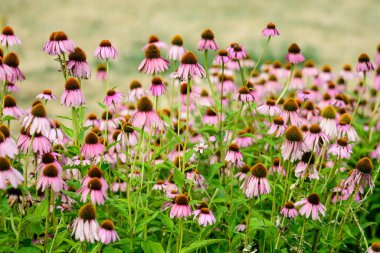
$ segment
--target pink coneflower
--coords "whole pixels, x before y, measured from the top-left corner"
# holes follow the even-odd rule
[[[327,135],[323,132],[321,127],[317,124],[313,124],[309,127],[309,131],[305,134],[304,138],[304,142],[306,147],[309,151],[313,150],[314,152],[319,153],[321,146],[323,146],[329,142],[329,139]]]
[[[108,198],[106,191],[102,190],[102,183],[99,178],[95,177],[89,179],[86,185],[83,185],[78,191],[79,194],[81,194],[81,201],[85,203],[87,200],[88,195],[90,195],[91,203],[95,205],[95,204],[100,205],[104,205],[104,201]]]
[[[152,46],[152,44],[160,49],[165,49],[167,48],[167,44],[165,42],[161,41],[160,40],[156,35],[151,35],[148,39],[148,40],[147,44],[143,47],[143,50],[146,50],[151,44]]]
[[[127,183],[121,179],[117,178],[115,178],[115,182],[112,183],[110,189],[112,190],[110,191],[117,192],[126,192],[127,187]]]
[[[60,55],[64,53],[69,53],[74,51],[74,44],[72,40],[68,39],[68,36],[62,31],[59,31],[51,33],[49,40],[45,45],[43,49],[43,51],[49,54],[50,55]]]
[[[311,100],[313,99],[312,94],[309,90],[304,90],[300,91],[297,95],[297,98],[303,102],[308,101],[306,100]]]
[[[236,60],[240,60],[247,57],[247,54],[245,48],[238,44],[235,44],[231,49],[229,52],[229,57],[232,59]]]
[[[309,122],[309,123],[314,124],[319,122],[319,108],[316,108],[313,102],[311,101],[306,101],[303,107],[303,110],[301,110],[301,116]]]
[[[73,52],[70,53],[68,57],[67,68],[69,70],[70,74],[77,78],[86,79],[90,78],[91,72],[89,64],[87,62],[87,58],[86,54],[81,48],[77,47],[76,47]],[[99,72],[99,67],[98,70]]]
[[[255,196],[259,196],[261,195],[270,193],[271,189],[268,181],[266,177],[268,172],[266,166],[260,163],[258,163],[252,167],[250,171],[251,173],[246,179],[240,188],[241,189],[243,189],[243,191],[246,196],[247,197],[252,199]]]
[[[343,94],[336,94],[333,100],[331,101],[330,102],[331,105],[339,108],[340,109],[345,109],[348,103],[348,98]]]
[[[72,77],[71,77],[66,81],[65,86],[65,92],[62,94],[61,99],[61,104],[65,105],[67,107],[77,107],[82,105],[85,104],[85,100],[79,83],[77,79]]]
[[[209,29],[204,30],[201,35],[201,39],[198,43],[198,50],[201,51],[205,50],[206,51],[211,50],[215,51],[219,48],[218,47],[214,39],[215,38],[214,33]]]
[[[307,77],[316,77],[314,76],[318,75],[318,70],[315,66],[313,61],[311,60],[306,60],[304,64],[304,68],[302,70],[302,74]]]
[[[2,57],[0,57],[0,80],[9,82],[13,83],[15,83],[11,81],[14,79],[14,73],[13,71],[9,66],[5,64]]]
[[[186,50],[183,46],[183,40],[181,36],[179,35],[175,35],[172,39],[171,44],[172,44],[169,50],[169,59],[176,61],[179,61],[184,54],[185,54]]]
[[[31,113],[24,118],[21,124],[21,127],[25,127],[25,129],[29,129],[28,130],[31,135],[36,134],[42,133],[43,134],[47,134],[50,130],[51,126],[51,122],[47,117],[47,113],[45,108],[43,104],[39,103],[38,103],[32,107],[31,112]]]
[[[47,164],[43,169],[38,179],[36,187],[40,190],[43,191],[50,188],[55,192],[59,192],[64,188],[65,184],[65,183],[61,177],[59,170],[54,164]]]
[[[68,140],[68,138],[61,128],[61,125],[59,121],[55,120],[52,122],[54,123],[48,135],[47,136],[50,141],[55,144],[64,145]]]
[[[52,92],[51,90],[47,89],[46,89],[42,91],[43,92],[39,94],[35,97],[38,99],[48,101],[52,100],[56,100],[57,98]]]
[[[375,242],[367,249],[366,253],[380,253],[380,242]],[[379,62],[380,64],[380,59]]]
[[[0,149],[6,149],[6,154],[10,154],[14,155],[18,154],[18,152],[17,145],[15,141],[11,136],[9,128],[5,125],[0,125],[0,134],[2,134],[1,139]]]
[[[275,100],[271,99],[270,99],[266,101],[266,103],[258,107],[257,110],[260,114],[267,115],[271,116],[272,117],[281,113],[281,109],[276,105]]]
[[[302,206],[300,210],[300,214],[306,216],[306,218],[309,218],[311,213],[313,221],[317,219],[320,220],[319,215],[320,214],[325,217],[325,213],[326,207],[322,204],[320,203],[320,199],[318,195],[315,193],[311,193],[306,199],[299,201],[295,203],[295,206]]]
[[[75,239],[84,242],[84,241],[92,243],[99,240],[98,232],[99,228],[99,225],[96,220],[96,212],[94,206],[90,204],[85,204],[85,205],[81,207],[78,213],[79,217],[74,220],[72,226],[73,230],[72,235],[76,234],[75,235]]]
[[[204,116],[202,120],[203,123],[209,125],[214,125],[216,126],[219,122],[219,118],[217,114],[214,109],[208,108],[207,108]]]
[[[290,201],[286,203],[285,204],[282,208],[280,212],[280,214],[287,218],[293,219],[294,218],[297,216],[298,216],[298,212],[293,202]]]
[[[255,100],[255,98],[251,91],[245,86],[241,87],[236,95],[237,100],[241,102],[254,102]]]
[[[9,26],[7,26],[3,28],[2,33],[0,36],[0,41],[3,47],[6,47],[15,45],[19,45],[21,44],[21,40],[16,36],[15,35],[13,29]]]
[[[12,52],[9,52],[4,58],[3,62],[11,69],[13,73],[11,78],[9,81],[14,83],[17,81],[21,81],[25,80],[25,77],[21,70],[18,67],[20,63],[19,59],[16,53]]]
[[[7,92],[14,92],[14,93],[18,92],[18,87],[13,83],[7,81],[6,84],[6,88]],[[0,58],[0,69],[1,67],[1,56]],[[1,74],[1,69],[0,72]],[[0,78],[1,80],[1,76]]]
[[[105,179],[104,179],[102,171],[98,166],[94,165],[88,171],[87,175],[82,179],[81,184],[84,186],[88,185],[91,179],[96,178],[100,180],[101,184],[101,190],[104,192],[106,192],[108,188],[108,185]]]
[[[339,119],[337,127],[339,137],[347,136],[348,141],[350,141],[355,142],[360,140],[358,135],[356,131],[352,125],[351,126],[352,118],[349,114],[345,113],[339,118]]]
[[[301,52],[301,50],[297,44],[294,43],[290,45],[288,49],[288,53],[287,53],[285,58],[287,62],[292,63],[290,64],[295,64],[303,62],[305,59]]]
[[[240,167],[239,171],[234,177],[238,179],[239,182],[243,181],[243,179],[244,181],[247,175],[250,171],[250,167],[246,164],[241,167]]]
[[[238,132],[238,136],[237,137],[234,141],[239,147],[243,148],[250,147],[254,142],[253,138],[249,136],[245,136],[251,133],[249,128],[246,129]]]
[[[94,53],[94,57],[100,60],[104,60],[115,59],[118,57],[118,53],[116,49],[117,48],[114,48],[109,40],[102,40],[97,48]]]
[[[202,207],[199,209],[198,209],[193,212],[194,216],[194,221],[198,216],[198,225],[206,227],[207,225],[211,225],[217,222],[211,210],[205,205],[207,207]]]
[[[363,53],[358,57],[358,63],[356,67],[356,71],[359,72],[370,72],[374,70],[374,67],[370,61],[369,56],[367,54]]]
[[[198,104],[205,107],[210,107],[214,105],[214,100],[210,96],[207,90],[203,89],[200,94],[200,96],[197,100]]]
[[[229,162],[235,165],[237,165],[241,163],[243,159],[243,156],[241,152],[240,151],[239,146],[235,143],[233,143],[229,146],[225,159],[223,159],[227,162]]]
[[[342,138],[337,139],[336,143],[333,144],[329,147],[328,152],[335,156],[339,159],[345,158],[349,159],[351,155],[352,151],[351,145],[349,144],[347,139],[346,137],[342,137]]]
[[[140,72],[144,72],[148,74],[156,74],[164,71],[168,69],[170,64],[171,63],[167,60],[161,57],[161,54],[159,48],[153,44],[150,44],[145,50],[145,57],[143,61],[139,65],[138,69]]]
[[[132,102],[138,101],[138,100],[147,95],[147,94],[143,88],[140,82],[136,80],[133,80],[130,84],[130,91],[127,98],[127,101]]]
[[[186,52],[182,57],[180,66],[176,72],[176,76],[178,76],[178,78],[182,80],[193,79],[193,78],[198,77],[202,78],[206,76],[206,73],[202,66],[198,63],[198,60],[194,53],[190,52]]]
[[[356,76],[357,75],[353,72],[352,67],[350,64],[345,64],[344,66],[343,64],[343,69],[341,70],[339,74],[342,78],[344,80],[351,80],[355,78]]]
[[[116,90],[112,89],[107,91],[107,95],[104,100],[104,104],[108,106],[108,107],[113,106],[120,104],[123,100],[123,93],[115,91]]]
[[[100,241],[101,242],[106,245],[110,244],[112,241],[113,243],[120,239],[118,235],[114,229],[114,225],[112,221],[110,220],[104,220],[101,224],[99,230],[98,229],[98,234]]]
[[[276,133],[276,138],[283,135],[285,133],[286,127],[284,119],[281,117],[275,117],[272,124],[271,124],[270,128],[267,133],[268,134],[272,134]]]
[[[282,155],[284,160],[289,160],[292,162],[301,158],[303,153],[304,148],[305,149],[303,141],[303,135],[300,129],[296,126],[290,126],[285,132],[285,138],[286,136],[285,144],[281,147]]]
[[[271,22],[270,22],[265,29],[262,30],[262,35],[266,37],[272,37],[279,36],[280,34],[278,30],[276,28],[275,24]]]
[[[15,188],[23,182],[23,177],[21,173],[17,170],[12,167],[10,162],[7,158],[3,157],[0,157],[0,189],[5,190],[7,187],[7,183],[11,184],[13,188]]]
[[[233,93],[237,91],[237,85],[235,84],[233,76],[227,75],[223,75],[225,76],[220,75],[219,78],[217,86],[218,92],[221,93],[223,87],[223,94]],[[223,79],[223,83],[222,81]]]
[[[137,106],[137,111],[132,117],[130,120],[133,126],[137,128],[144,128],[144,130],[149,132],[151,127],[154,129],[156,128],[161,129],[163,128],[163,123],[159,116],[158,115],[153,109],[153,105],[151,101],[148,97],[143,97],[138,101]]]
[[[85,138],[85,144],[82,146],[81,151],[81,155],[85,157],[86,158],[94,158],[101,155],[105,152],[105,146],[100,143],[96,134],[92,132],[91,132],[87,134]]]
[[[380,64],[377,68],[374,80],[374,88],[376,91],[380,90]]]
[[[98,127],[100,126],[100,122],[99,119],[98,119],[96,114],[92,113],[90,113],[87,117],[87,118],[84,123],[84,126],[87,127],[87,126]]]
[[[10,116],[16,119],[20,119],[25,113],[22,109],[18,107],[16,101],[14,97],[9,94],[7,94],[4,99],[4,103],[3,114],[5,116]]]
[[[230,58],[229,58],[227,50],[223,49],[222,49],[220,50],[219,51],[217,55],[216,54],[215,62],[221,65],[224,64],[228,63],[230,60]]]
[[[322,129],[322,131],[328,135],[331,139],[335,138],[337,136],[336,111],[333,106],[329,105],[323,109],[321,114],[322,118],[320,125]]]
[[[154,190],[163,191],[161,192],[165,191],[166,186],[164,181],[159,179],[158,181],[157,179],[157,181],[152,188],[152,190]]]
[[[276,157],[276,158],[273,159],[273,163],[271,167],[270,167],[268,171],[269,175],[273,175],[274,173],[278,173],[280,175],[284,176],[286,175],[286,171],[280,163],[280,159]]]
[[[189,200],[187,195],[185,194],[180,194],[175,198],[175,202],[171,209],[170,214],[170,218],[173,219],[174,217],[179,218],[185,218],[192,215],[191,207],[189,204]]]
[[[304,178],[307,176],[311,179],[315,179],[319,180],[318,171],[316,170],[316,166],[314,165],[315,159],[315,157],[313,153],[311,152],[305,152],[302,156],[301,160],[297,163],[297,165],[295,169],[295,176],[298,177]]]
[[[354,192],[354,191],[358,186],[359,188],[359,193],[364,194],[364,187],[369,186],[371,192],[372,192],[375,185],[374,184],[372,176],[373,168],[373,164],[372,162],[369,158],[365,157],[359,160],[356,164],[355,169],[350,172],[349,176],[344,182],[344,186],[348,187],[350,193]]]
[[[97,67],[97,73],[96,78],[99,80],[105,81],[107,78],[107,67],[106,65],[101,63]]]
[[[35,133],[33,138],[33,142],[31,147],[33,152],[39,154],[43,154],[52,151],[52,146],[48,138],[43,135],[40,133]],[[28,149],[30,145],[30,141],[32,141],[32,137],[28,131],[27,132],[23,126],[20,131],[21,133],[17,142],[17,146],[19,149],[21,153],[26,154],[28,153]]]
[[[154,77],[151,82],[151,85],[149,90],[152,95],[153,96],[157,97],[163,95],[165,92],[165,85],[163,83],[162,79],[159,77]]]
[[[238,232],[244,232],[246,229],[246,222],[243,220],[241,223],[236,226],[235,225],[235,230]]]
[[[138,134],[133,128],[131,123],[127,122],[125,122],[124,124],[123,122],[122,128],[124,135],[124,137],[118,137],[118,141],[125,142],[130,146],[135,146],[138,142]]]
[[[283,111],[282,109],[281,116],[283,117],[285,124],[291,123],[289,124],[299,126],[303,123],[302,122],[299,113],[299,106],[296,100],[292,98],[290,98],[286,100],[283,106]]]
[[[55,166],[60,174],[61,173],[63,172],[61,164],[57,161],[56,156],[56,154],[52,152],[48,152],[48,153],[41,154],[39,163],[35,171],[35,172],[39,172],[42,169],[51,164]]]

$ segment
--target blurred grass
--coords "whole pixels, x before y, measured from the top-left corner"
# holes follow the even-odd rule
[[[263,1],[241,0],[237,1],[215,0],[208,1],[200,0],[182,1],[142,0],[138,1],[124,0],[103,1],[99,0],[86,1],[68,0],[63,1],[41,0],[30,1],[26,0],[2,0],[0,14],[6,25],[11,25],[23,42],[23,46],[14,48],[19,53],[21,60],[21,69],[25,72],[27,80],[20,85],[20,91],[17,95],[21,104],[30,103],[38,92],[47,87],[60,96],[63,89],[62,76],[55,71],[58,66],[52,57],[42,52],[42,48],[52,31],[64,30],[72,40],[86,51],[94,72],[96,64],[92,56],[93,52],[100,41],[105,38],[110,39],[120,52],[120,59],[111,66],[111,86],[117,85],[125,92],[130,81],[135,78],[147,80],[145,76],[137,72],[137,67],[143,56],[141,49],[150,35],[155,33],[160,39],[169,43],[174,33],[183,35],[186,47],[191,50],[195,48],[201,32],[206,28],[212,28],[220,47],[227,47],[230,42],[240,42],[255,56],[261,51],[265,41],[260,34],[261,29],[270,21],[275,22],[282,35],[272,40],[268,54],[271,58],[282,56],[291,42],[297,42],[301,47],[305,51],[321,64],[329,64],[338,69],[345,63],[355,64],[358,55],[362,52],[366,52],[373,57],[379,40],[380,23],[378,17],[380,6],[378,0],[334,0],[304,1],[298,0],[276,1]],[[103,98],[104,91],[100,83],[93,78],[84,82],[83,88],[88,101],[93,99],[95,95],[99,101]],[[94,107],[97,101],[91,101],[89,107]]]

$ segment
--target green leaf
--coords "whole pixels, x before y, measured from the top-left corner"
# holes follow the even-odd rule
[[[215,244],[216,243],[220,243],[226,241],[225,239],[209,239],[211,240],[207,240],[197,241],[189,245],[188,247],[182,248],[181,253],[185,253],[194,251],[199,248],[205,247],[209,245]]]
[[[62,129],[69,138],[73,139],[75,137],[74,135],[74,131],[70,128],[66,127],[65,125],[61,123],[61,127]]]
[[[173,180],[178,187],[180,190],[184,184],[185,176],[178,168],[174,168],[174,171]]]
[[[145,253],[165,253],[163,246],[162,247],[161,243],[152,241],[145,241],[143,242],[142,242],[141,246]]]
[[[159,211],[156,212],[152,215],[142,221],[136,228],[135,233],[137,233],[143,230],[145,226],[146,225],[147,225],[156,218],[159,213]]]

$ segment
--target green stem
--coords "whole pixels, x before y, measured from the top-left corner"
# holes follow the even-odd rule
[[[188,78],[187,85],[186,102],[186,129],[185,134],[184,149],[183,147],[184,152],[183,161],[182,172],[186,171],[185,170],[185,159],[187,144],[188,140],[189,126],[189,113],[190,95],[190,90],[191,80],[189,76]],[[207,54],[206,55],[207,57]]]
[[[222,62],[222,67],[221,84],[221,88],[220,103],[220,107],[221,107],[219,115],[219,125],[220,131],[219,136],[220,134],[219,144],[220,158],[220,162],[222,162],[223,156],[223,135],[223,118],[222,120],[223,114],[223,98],[224,80],[224,62]]]
[[[49,193],[48,200],[47,210],[46,223],[45,227],[44,244],[44,251],[42,252],[46,253],[47,247],[48,236],[49,226],[50,212],[50,208],[52,195],[52,191],[50,188],[48,192]]]
[[[291,64],[291,67],[289,77],[287,80],[287,81],[283,90],[279,97],[277,98],[276,103],[277,104],[279,103],[281,99],[285,94],[289,87],[289,85],[291,81],[294,69],[294,64]]]
[[[362,89],[357,102],[354,109],[352,116],[352,118],[351,122],[353,122],[355,116],[358,108],[359,106],[365,91],[366,81],[366,72],[363,72],[363,82]]]
[[[249,76],[249,78],[251,78],[259,65],[260,62],[268,47],[270,39],[271,39],[271,36],[269,36],[266,43],[264,48],[259,57],[256,63],[255,64],[255,65]]]

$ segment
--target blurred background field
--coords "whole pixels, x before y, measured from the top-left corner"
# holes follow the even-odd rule
[[[82,85],[90,107],[95,109],[96,103],[94,96],[99,102],[104,96],[104,89],[94,77],[96,63],[92,55],[99,42],[107,37],[119,49],[120,57],[111,67],[111,86],[119,86],[122,91],[127,92],[129,82],[133,79],[149,80],[136,70],[144,55],[141,49],[151,34],[155,34],[162,40],[169,43],[174,34],[180,34],[184,37],[186,49],[194,50],[201,33],[206,28],[212,29],[221,48],[227,47],[230,42],[238,42],[244,45],[255,58],[260,53],[265,41],[260,32],[270,20],[276,24],[282,35],[271,41],[269,53],[270,57],[283,57],[290,43],[297,42],[303,50],[319,64],[330,64],[336,70],[346,63],[356,64],[358,54],[366,51],[372,58],[380,41],[380,24],[379,19],[380,5],[378,0],[333,0],[304,1],[298,0],[276,1],[264,1],[242,0],[237,1],[215,0],[166,1],[152,0],[114,0],[110,1],[100,0],[83,1],[73,0],[58,1],[46,0],[1,0],[0,14],[4,25],[9,25],[13,27],[17,36],[21,38],[23,45],[13,48],[20,55],[21,67],[28,79],[20,85],[20,91],[16,96],[22,106],[28,105],[41,90],[48,87],[58,96],[62,94],[63,84],[62,75],[56,72],[58,63],[41,50],[52,31],[63,30],[79,46],[85,50],[93,69],[93,77]]]

